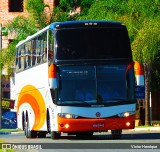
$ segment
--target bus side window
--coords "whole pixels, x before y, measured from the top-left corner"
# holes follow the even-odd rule
[[[18,53],[18,69],[20,72],[21,68],[21,48],[19,46]]]
[[[54,39],[53,32],[51,31],[49,31],[48,45],[49,48],[48,53],[48,58],[50,64],[53,60],[54,52]]]
[[[53,59],[54,54],[54,50],[50,49],[49,50],[48,55],[48,59],[51,60]]]
[[[24,47],[24,69],[27,69],[28,67],[27,60],[28,62],[28,49],[27,42]]]
[[[25,69],[29,68],[28,67],[28,55],[29,57],[28,48],[28,43],[26,43],[25,46]]]
[[[41,57],[41,64],[43,61],[43,55],[44,45],[43,40],[42,38],[41,43],[40,53]]]
[[[44,41],[44,45],[42,57],[44,63],[47,59],[47,41]]]
[[[41,56],[40,49],[41,43],[40,45],[40,40],[36,40],[36,62],[37,64],[41,63]]]
[[[20,71],[19,70],[19,53],[18,55],[19,51],[19,48],[17,48],[16,51],[16,72]]]
[[[42,57],[42,61],[45,62],[47,61],[47,32],[45,32],[45,34],[44,32],[42,36],[43,42],[43,49],[42,52],[43,50]]]
[[[25,59],[25,55],[24,44],[21,48],[21,70],[24,70]]]
[[[26,44],[28,44],[28,49],[27,53],[28,57],[27,60],[28,68],[31,67],[31,41],[30,41]]]
[[[32,60],[31,58],[32,66],[34,66],[36,62],[36,40],[32,40],[32,47],[31,54]]]

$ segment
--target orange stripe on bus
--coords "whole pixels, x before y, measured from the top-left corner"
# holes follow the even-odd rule
[[[54,64],[51,64],[49,67],[49,72],[48,77],[51,78],[56,78],[56,68]]]
[[[32,108],[34,112],[35,118],[34,124],[32,130],[38,130],[44,125],[46,118],[46,108],[44,100],[41,94],[34,86],[28,85],[26,86],[22,89],[18,98],[17,111],[17,113],[19,109],[22,104],[26,103],[30,104],[30,105]]]
[[[136,75],[144,75],[143,67],[142,66],[139,62],[135,61],[134,62],[134,70]]]

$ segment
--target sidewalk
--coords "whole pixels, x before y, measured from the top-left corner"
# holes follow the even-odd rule
[[[130,130],[133,131],[160,131],[160,127],[135,127],[137,128]]]

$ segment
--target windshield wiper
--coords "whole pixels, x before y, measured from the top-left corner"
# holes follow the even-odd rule
[[[89,105],[91,104],[87,102],[82,100],[61,100],[56,103],[63,104],[72,104],[80,102],[78,103],[84,103],[88,105]]]
[[[127,101],[126,99],[118,98],[112,98],[114,99],[109,99],[104,102],[114,102]]]

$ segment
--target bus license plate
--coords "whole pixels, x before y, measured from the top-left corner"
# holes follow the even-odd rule
[[[95,128],[104,127],[104,124],[103,123],[99,123],[97,124],[93,124],[94,129]]]

